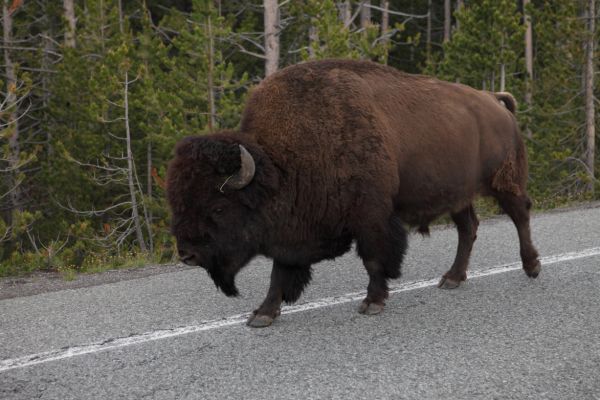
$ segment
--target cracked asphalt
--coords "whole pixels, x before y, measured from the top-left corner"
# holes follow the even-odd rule
[[[218,324],[220,319],[250,312],[265,296],[270,266],[266,259],[255,259],[238,277],[241,298],[229,299],[218,292],[204,272],[198,269],[186,269],[115,282],[0,300],[0,399],[289,399],[600,399],[600,251],[592,255],[567,257],[544,267],[538,280],[530,279],[520,270],[473,278],[452,292],[429,286],[402,291],[391,296],[382,315],[359,316],[357,300],[316,307],[280,317],[270,329],[251,329],[240,323]],[[600,248],[600,206],[534,215],[532,225],[534,242],[543,257]],[[430,239],[412,234],[400,284],[437,278],[450,267],[458,240],[454,228],[433,229]],[[367,278],[359,259],[351,253],[335,260],[315,265],[313,282],[299,302],[312,304],[323,298],[366,290]],[[483,271],[520,260],[516,230],[506,217],[481,222],[471,261],[471,271]],[[61,354],[61,359],[35,364],[22,357],[43,355],[51,350]],[[202,326],[209,328],[171,336],[151,336],[158,331]],[[126,343],[117,347],[93,347],[88,344],[103,343]],[[73,355],[73,349],[90,348],[86,354]],[[125,338],[139,338],[129,344]]]

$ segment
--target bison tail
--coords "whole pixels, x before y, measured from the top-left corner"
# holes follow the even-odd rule
[[[499,102],[501,102],[511,113],[515,114],[517,107],[517,102],[513,95],[511,93],[507,92],[495,92],[493,94]]]

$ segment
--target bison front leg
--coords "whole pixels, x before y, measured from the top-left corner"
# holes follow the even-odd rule
[[[253,327],[265,327],[270,326],[276,317],[280,315],[282,302],[291,303],[295,302],[300,296],[304,288],[311,281],[311,270],[310,266],[293,266],[274,261],[271,275],[270,286],[266,298],[258,309],[254,310],[252,314],[247,321],[247,325]]]
[[[452,289],[458,287],[462,281],[465,281],[467,276],[466,273],[473,244],[476,239],[477,228],[479,223],[473,205],[469,206],[457,213],[451,215],[457,229],[459,237],[457,252],[454,262],[449,271],[444,274],[438,285],[439,288]]]
[[[397,216],[393,215],[386,222],[383,227],[371,226],[357,240],[358,255],[362,258],[369,277],[369,282],[366,296],[359,308],[359,313],[370,315],[378,314],[383,311],[388,294],[387,280],[399,278],[401,265],[407,246],[407,234],[401,221]]]
[[[388,290],[387,279],[382,267],[377,261],[366,261],[364,264],[369,276],[369,282],[367,290],[367,295],[359,307],[359,313],[369,315],[373,315],[378,314],[383,311],[388,294]]]

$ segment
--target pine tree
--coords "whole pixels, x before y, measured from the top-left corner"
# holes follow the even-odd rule
[[[3,93],[3,100],[0,106],[0,143],[2,147],[2,155],[0,159],[0,206],[3,210],[0,225],[0,242],[4,243],[1,258],[11,257],[13,252],[20,253],[39,247],[34,225],[43,223],[42,212],[49,205],[44,195],[44,182],[40,179],[41,171],[40,162],[48,148],[49,133],[44,129],[49,95],[48,87],[56,60],[60,55],[54,47],[54,31],[59,20],[55,13],[56,7],[46,1],[39,4],[16,1],[3,0],[3,65],[1,78]]]
[[[144,252],[148,250],[147,243],[151,232],[147,223],[148,233],[142,231],[143,222],[147,215],[136,166],[136,147],[140,147],[140,137],[132,131],[132,117],[130,97],[133,93],[132,86],[140,77],[140,68],[132,57],[134,43],[131,30],[116,2],[98,1],[89,1],[87,18],[82,20],[77,48],[67,49],[64,62],[59,71],[60,77],[55,106],[57,115],[68,105],[70,116],[64,119],[70,124],[63,124],[59,118],[54,124],[58,133],[55,145],[62,157],[54,162],[61,167],[55,179],[74,181],[80,180],[81,186],[55,194],[58,203],[77,214],[92,220],[103,240],[98,243],[120,249],[128,249],[133,244]],[[78,193],[82,188],[89,197],[82,200]],[[73,174],[74,166],[80,167],[79,174]]]
[[[344,18],[340,18],[340,11],[333,0],[307,0],[305,5],[296,10],[311,28],[313,40],[309,41],[307,48],[302,53],[303,59],[343,58],[364,59],[370,59],[385,62],[392,42],[385,40],[381,40],[379,26],[370,22],[361,27],[355,27],[348,25]],[[368,9],[365,4],[360,10]],[[366,22],[366,15],[371,13],[364,13]]]
[[[175,67],[171,72],[173,85],[171,89],[181,96],[182,106],[186,111],[185,118],[189,125],[185,130],[189,133],[198,133],[204,130],[212,130],[220,128],[234,128],[238,124],[244,97],[249,81],[247,73],[237,77],[233,63],[227,60],[223,54],[232,50],[232,29],[229,21],[225,17],[220,16],[210,0],[194,0],[192,12],[188,21],[182,22],[181,17],[170,20],[181,27],[179,34],[173,39],[170,51],[174,54],[172,62]]]
[[[438,65],[434,65],[432,71],[442,78],[453,81],[459,81],[475,87],[494,91],[509,90],[520,95],[524,68],[522,56],[524,29],[520,22],[523,15],[517,12],[516,3],[512,0],[483,0],[479,2],[468,3],[455,14],[461,28],[456,30],[452,39],[444,45],[443,59]]]
[[[579,193],[582,189],[581,183],[585,181],[585,171],[579,160],[583,148],[581,127],[584,120],[581,78],[584,55],[582,43],[585,26],[578,17],[578,6],[573,2],[561,2],[535,1],[530,7],[534,29],[534,42],[535,54],[533,67],[534,77],[532,84],[533,107],[520,117],[530,122],[530,126],[533,136],[529,146],[529,155],[533,195],[549,207],[562,198],[568,198]]]

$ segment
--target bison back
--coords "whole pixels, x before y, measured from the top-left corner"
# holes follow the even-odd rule
[[[370,207],[394,207],[420,219],[463,208],[478,193],[489,187],[495,173],[507,159],[514,158],[516,151],[522,144],[514,116],[490,93],[424,76],[406,74],[389,67],[365,61],[328,60],[305,63],[286,68],[264,80],[251,94],[242,121],[242,132],[254,136],[288,177],[289,185],[294,186],[289,201],[304,204],[321,212],[307,214],[316,224],[319,220],[330,218],[332,223],[348,214],[349,210],[361,210],[368,202]]]

